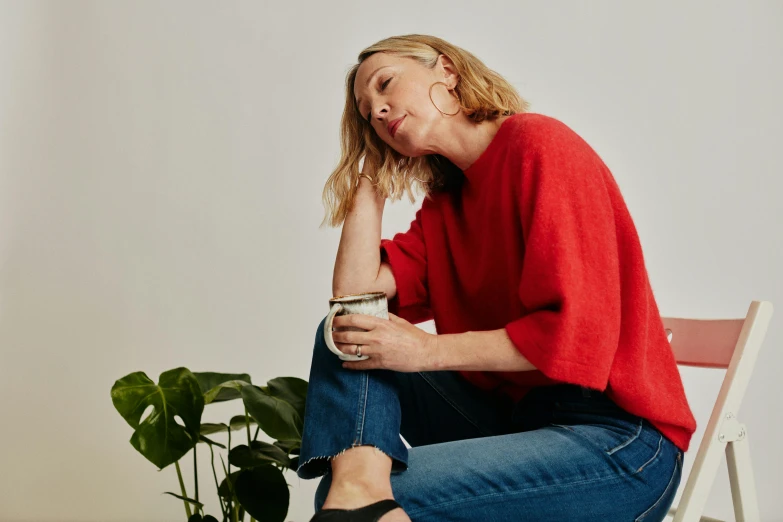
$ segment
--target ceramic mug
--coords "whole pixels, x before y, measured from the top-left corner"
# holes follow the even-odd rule
[[[334,343],[332,335],[334,317],[339,315],[362,314],[388,319],[388,300],[385,292],[369,292],[371,293],[354,294],[334,297],[329,300],[330,309],[325,321],[324,332],[324,338],[328,348],[342,360],[347,361],[356,361],[368,359],[367,355],[358,356],[353,354],[348,354],[341,352]],[[345,326],[347,327],[339,327],[334,331],[367,331],[357,327]]]

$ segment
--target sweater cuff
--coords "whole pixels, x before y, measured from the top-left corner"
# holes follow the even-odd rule
[[[395,280],[396,292],[395,296],[388,300],[388,311],[414,324],[424,322],[432,319],[433,315],[428,305],[422,302],[419,296],[422,290],[417,288],[418,280],[416,268],[409,259],[392,240],[382,239],[380,244],[381,254],[381,261],[387,262],[390,266]]]
[[[544,350],[541,345],[547,345],[557,341],[540,342],[531,330],[529,317],[509,322],[505,327],[507,334],[519,352],[532,364],[547,377],[554,380],[581,386],[601,391],[605,390],[608,384],[610,364],[603,364],[599,361],[593,362],[575,360],[566,358],[555,350]]]

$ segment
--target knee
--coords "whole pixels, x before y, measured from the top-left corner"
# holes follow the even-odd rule
[[[327,472],[321,479],[315,493],[314,502],[315,513],[316,512],[320,511],[327,497],[331,482],[331,473]]]

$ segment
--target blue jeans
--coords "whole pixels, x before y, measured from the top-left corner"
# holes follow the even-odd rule
[[[342,368],[340,360],[325,346],[322,321],[316,333],[307,397],[298,476],[303,479],[322,477],[316,492],[315,511],[323,506],[331,479],[329,458],[357,445],[373,445],[392,458],[391,486],[395,498],[413,522],[480,521],[662,521],[671,505],[681,479],[684,453],[645,419],[627,413],[601,392],[568,384],[534,388],[517,404],[501,395],[480,390],[455,372],[443,371],[405,373],[386,370],[359,371]],[[409,450],[400,439],[400,433],[411,446]]]

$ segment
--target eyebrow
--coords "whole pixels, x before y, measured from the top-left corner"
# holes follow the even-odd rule
[[[389,65],[385,65],[387,66],[382,66],[378,68],[370,75],[365,83],[365,86],[369,85],[371,81],[378,71],[379,71],[384,68],[389,67],[391,66]],[[361,102],[362,98],[360,96],[357,101],[357,108],[360,112],[361,106]]]

